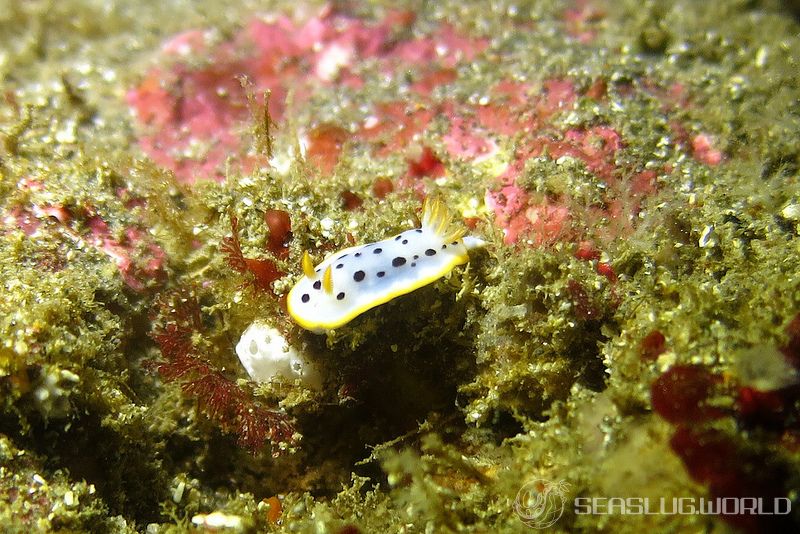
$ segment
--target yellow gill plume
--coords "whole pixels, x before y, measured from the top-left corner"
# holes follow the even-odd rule
[[[431,230],[438,235],[446,242],[454,241],[460,239],[465,234],[466,229],[451,226],[451,216],[447,206],[437,197],[433,198],[427,197],[423,206],[423,216],[422,225]]]

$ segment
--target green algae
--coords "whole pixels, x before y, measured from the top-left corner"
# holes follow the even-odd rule
[[[327,179],[287,151],[300,126],[319,120],[351,121],[332,91],[275,129],[274,150],[292,160],[285,174],[263,168],[245,176],[232,171],[224,183],[183,187],[131,150],[132,129],[118,95],[135,82],[109,74],[139,60],[113,50],[121,40],[148,49],[169,34],[194,26],[232,28],[236,20],[182,2],[166,7],[174,17],[140,15],[118,5],[107,11],[82,3],[58,3],[61,13],[47,14],[46,2],[5,10],[0,75],[19,103],[2,103],[2,205],[5,213],[33,205],[60,205],[77,214],[88,203],[112,225],[112,236],[142,222],[168,256],[164,281],[149,280],[140,292],[126,286],[112,259],[75,239],[85,228],[44,217],[34,237],[14,228],[0,238],[0,277],[8,296],[0,305],[0,366],[2,458],[0,519],[12,530],[186,532],[194,516],[218,511],[241,519],[240,531],[337,532],[353,525],[363,531],[525,531],[511,505],[523,482],[535,477],[569,482],[571,495],[703,496],[706,489],[692,481],[669,446],[670,427],[650,411],[649,386],[661,371],[677,363],[702,364],[723,374],[735,369],[736,355],[760,344],[778,348],[786,342],[785,325],[800,309],[798,266],[798,44],[796,23],[771,2],[694,3],[622,2],[607,7],[593,44],[580,48],[563,37],[560,2],[494,3],[425,7],[420,18],[458,20],[466,31],[493,36],[507,61],[498,68],[485,61],[459,79],[452,95],[464,99],[511,75],[532,79],[568,74],[584,87],[600,76],[611,82],[609,104],[585,99],[553,120],[558,128],[611,124],[626,141],[616,160],[640,169],[670,166],[632,224],[576,219],[573,224],[598,242],[620,280],[614,285],[565,242],[545,247],[509,247],[487,220],[477,228],[490,245],[447,279],[379,308],[326,337],[313,336],[288,323],[277,301],[242,285],[247,279],[231,270],[218,246],[230,233],[230,215],[239,218],[244,256],[274,259],[281,271],[296,275],[303,250],[318,257],[356,241],[371,242],[413,225],[420,203],[400,192],[347,212],[339,200],[343,188],[367,198],[374,178],[405,173],[402,154],[381,160],[350,150]],[[174,384],[161,384],[141,362],[159,357],[147,336],[155,298],[165,287],[198,286],[206,329],[202,340],[217,365],[263,401],[286,409],[304,436],[295,453],[276,459],[239,450]],[[250,385],[231,350],[243,328],[259,317],[287,327],[291,340],[323,369],[329,385],[321,395],[295,384]],[[529,159],[520,183],[530,193],[586,209],[604,201],[603,185],[584,163]],[[565,530],[702,528],[707,519],[580,517],[568,509],[557,526]],[[693,133],[709,133],[728,158],[721,166],[704,166],[671,141],[670,120],[680,120]],[[454,171],[440,191],[454,206],[484,194],[488,168],[447,161]],[[293,237],[286,260],[265,253],[267,208],[291,213]],[[797,453],[770,442],[770,436],[748,436],[728,419],[714,424],[751,451],[764,450],[797,469]],[[691,96],[691,104],[665,114],[661,98],[645,89],[624,97],[622,87],[646,79],[661,87],[680,82]],[[667,349],[654,363],[641,359],[640,341],[654,329],[664,333]],[[422,141],[443,155],[442,125],[433,125]],[[267,497],[282,496],[281,524],[269,522]],[[384,100],[392,88],[377,86],[360,93],[355,101]],[[117,193],[121,187],[148,206],[131,209]],[[31,175],[48,186],[40,192],[16,186]],[[533,37],[513,26],[532,21],[538,31]],[[77,70],[69,63],[76,57],[96,66]],[[287,277],[274,285],[279,294],[291,287]],[[50,28],[56,42],[42,39],[43,26]],[[133,24],[133,33],[120,38],[119,29]],[[365,16],[379,8],[363,5]]]

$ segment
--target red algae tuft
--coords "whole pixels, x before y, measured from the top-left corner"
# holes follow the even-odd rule
[[[666,420],[672,423],[694,423],[706,421],[722,417],[724,413],[721,409],[705,404],[709,397],[713,392],[714,386],[721,382],[721,378],[711,373],[705,367],[690,365],[675,365],[656,379],[651,386],[651,403],[654,411]]]
[[[350,191],[343,191],[340,195],[342,202],[343,208],[347,211],[352,211],[361,208],[364,202],[358,195]]]
[[[594,244],[588,241],[583,241],[579,243],[574,255],[577,259],[585,261],[590,261],[599,260],[601,256],[600,251],[595,248]]]
[[[258,404],[253,397],[233,381],[228,378],[194,346],[193,338],[202,332],[201,310],[196,297],[191,290],[184,289],[163,294],[158,303],[158,315],[154,317],[158,324],[151,336],[160,348],[162,361],[150,363],[166,382],[179,382],[183,393],[196,399],[201,410],[225,432],[235,434],[239,445],[256,455],[269,440],[273,445],[290,444],[294,441],[294,428],[285,414],[265,408]],[[279,455],[280,449],[275,448],[272,455]]]
[[[738,392],[736,403],[737,416],[739,420],[753,426],[773,426],[782,427],[786,416],[785,409],[786,395],[781,391],[761,391],[751,387],[741,387]]]
[[[446,171],[443,163],[429,147],[424,146],[413,154],[409,156],[407,160],[408,164],[408,174],[411,178],[432,177],[443,177]]]
[[[599,262],[596,267],[596,272],[605,277],[609,281],[613,283],[617,282],[618,278],[616,273],[614,270],[612,265],[608,263]]]
[[[238,218],[231,215],[231,236],[224,239],[220,249],[225,255],[228,265],[237,272],[244,274],[248,274],[252,276],[247,283],[258,291],[266,291],[274,295],[273,283],[285,274],[278,269],[274,262],[268,259],[245,258],[242,252],[238,234]]]
[[[670,446],[682,460],[689,474],[695,481],[707,485],[712,499],[739,498],[763,498],[766,511],[772,512],[776,497],[784,498],[787,494],[787,485],[790,475],[785,466],[771,458],[769,451],[747,451],[737,445],[731,437],[718,430],[710,428],[698,429],[680,425],[670,440]],[[725,521],[746,532],[786,531],[791,529],[792,516],[771,513],[763,514],[731,513],[720,515]]]
[[[797,451],[797,423],[799,419],[795,405],[800,395],[800,387],[791,381],[789,385],[776,390],[764,391],[751,386],[740,386],[734,394],[735,404],[730,411],[708,406],[707,401],[723,378],[700,366],[676,365],[660,376],[652,385],[651,398],[654,411],[676,426],[669,445],[683,462],[692,479],[707,486],[712,498],[763,498],[767,507],[773,507],[776,498],[786,496],[792,477],[784,461],[775,454],[774,446],[756,442],[739,441],[736,436],[720,431],[712,421],[728,415],[735,420],[736,426],[750,433],[752,428],[757,428],[766,435],[780,436],[778,443],[783,448],[792,452]],[[760,515],[737,513],[720,516],[727,522],[747,532],[758,532],[784,529],[791,520],[790,516],[783,514],[768,514]],[[642,341],[643,351],[646,343],[661,345],[663,336],[655,330]],[[791,343],[793,322],[787,328]]]
[[[781,349],[782,352],[792,366],[796,369],[800,369],[800,314],[798,314],[790,321],[786,328],[786,333],[788,336],[788,341]]]
[[[733,481],[726,478],[734,479],[736,475],[730,470],[730,466],[734,464],[737,453],[735,446],[729,437],[715,430],[696,430],[681,426],[677,430],[670,441],[671,448],[682,458],[689,473],[694,480],[714,486],[728,486]]]
[[[394,185],[391,179],[383,177],[375,180],[372,187],[372,192],[375,197],[380,200],[386,197],[390,193],[394,191]]]
[[[569,280],[567,284],[567,290],[575,311],[576,318],[582,321],[588,321],[598,319],[600,315],[600,310],[586,290],[580,283],[574,280]]]
[[[306,154],[310,161],[316,165],[323,174],[330,174],[338,161],[344,144],[349,137],[349,133],[344,129],[333,124],[323,123],[311,129],[307,135],[307,145]]]
[[[646,361],[654,361],[662,354],[666,351],[666,339],[663,333],[657,330],[653,330],[646,336],[642,340],[640,344],[640,350],[641,358]]]
[[[289,213],[283,210],[273,209],[265,211],[264,219],[270,232],[267,247],[269,251],[279,258],[284,259],[288,256],[289,251],[288,246],[292,238],[291,225],[291,221]]]
[[[758,427],[781,431],[800,428],[800,407],[797,403],[800,399],[800,386],[798,382],[796,360],[796,351],[800,342],[800,316],[796,316],[787,326],[788,342],[775,352],[756,349],[739,357],[745,363],[744,368],[739,370],[738,377],[741,383],[735,398],[736,417],[742,423],[751,427]],[[748,357],[754,360],[747,362]],[[770,362],[774,357],[778,360]]]

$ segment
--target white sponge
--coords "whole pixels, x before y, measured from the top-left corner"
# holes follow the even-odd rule
[[[278,330],[260,322],[254,322],[243,333],[235,349],[238,357],[252,379],[259,382],[266,382],[278,375],[291,380],[297,378],[301,380],[305,386],[315,389],[321,389],[322,381],[317,369],[292,347]]]

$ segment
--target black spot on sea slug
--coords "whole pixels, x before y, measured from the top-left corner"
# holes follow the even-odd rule
[[[428,256],[432,256],[436,254],[436,251],[433,249],[428,249],[425,251],[425,255]]]
[[[377,273],[377,277],[381,278],[385,276],[386,273],[384,271],[380,271],[378,272]]]
[[[446,243],[445,245],[444,243],[441,248],[443,250],[445,250],[447,247]]]
[[[417,263],[416,265],[416,262],[413,262],[409,265],[412,267],[416,267]]]
[[[419,258],[419,257],[418,255],[414,255],[413,258],[415,260]]]
[[[355,257],[360,257],[361,255],[360,251],[359,253],[355,253]]]
[[[319,281],[315,281],[313,285],[313,288],[317,290],[321,289],[321,281],[317,280]]]
[[[405,264],[407,260],[403,257],[395,257],[392,261],[392,266],[395,267],[399,267]]]
[[[336,265],[336,269],[341,269],[343,267],[343,263],[340,263]]]
[[[379,254],[382,253],[382,248],[377,248],[373,250],[374,255],[375,254]]]
[[[394,240],[397,241],[401,239],[402,238],[402,234],[397,236],[396,236]]]
[[[408,240],[406,239],[405,238],[402,242],[403,246],[404,245],[408,244]]]
[[[365,279],[365,272],[361,270],[354,272],[353,279],[357,282],[359,282]]]
[[[310,299],[310,295],[308,294],[304,294],[301,296],[301,300],[303,303],[307,303]]]
[[[346,254],[341,255],[338,259],[339,260],[340,260],[348,256],[347,252]]]
[[[345,297],[345,293],[343,292],[341,292],[336,295],[337,300],[343,300]]]
[[[415,232],[418,233],[422,233],[422,229],[416,229]]]

